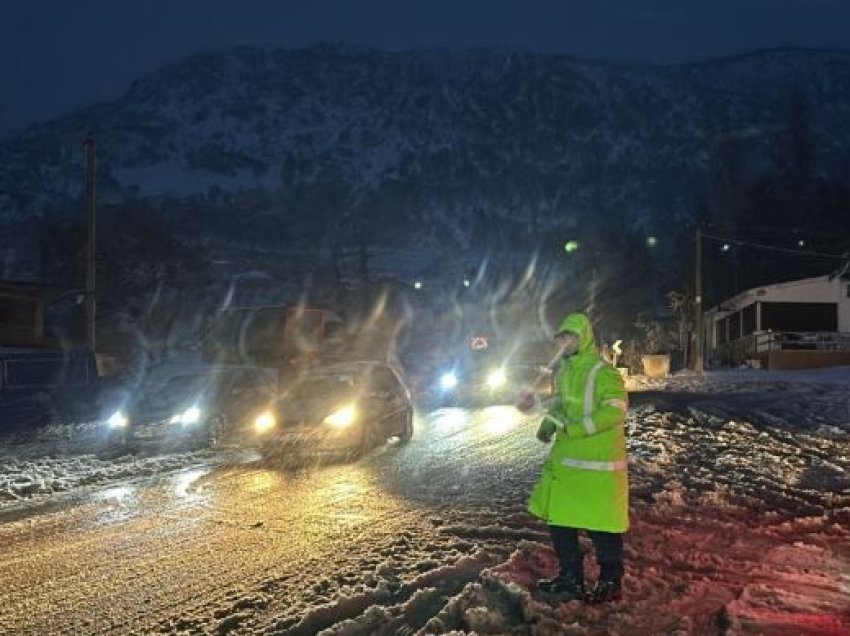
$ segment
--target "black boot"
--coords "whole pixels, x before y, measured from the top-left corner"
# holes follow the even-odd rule
[[[600,568],[600,572],[597,583],[587,596],[587,603],[592,604],[598,604],[622,600],[622,587],[621,582],[624,574],[623,559],[623,535],[619,533],[612,533],[593,531],[589,533],[594,544],[596,555]]]
[[[554,526],[549,526],[553,547],[558,558],[560,573],[554,578],[540,581],[537,586],[541,593],[559,600],[565,601],[584,598],[584,581],[583,558],[579,543],[578,530],[570,527]]]
[[[539,591],[543,594],[563,602],[574,600],[583,600],[585,596],[584,582],[573,576],[559,574],[559,575],[553,578],[539,581],[537,585]]]
[[[599,604],[620,601],[622,600],[622,587],[620,578],[612,579],[600,579],[592,590],[587,594],[586,601],[589,604]]]

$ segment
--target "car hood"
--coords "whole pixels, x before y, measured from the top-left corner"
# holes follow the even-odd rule
[[[198,406],[203,412],[211,407],[211,401],[208,396],[198,395],[180,396],[182,397],[173,396],[141,395],[139,396],[131,396],[123,402],[123,406],[114,410],[122,410],[132,421],[166,419],[180,413],[193,406]]]
[[[336,410],[357,401],[354,395],[340,395],[331,397],[315,398],[294,398],[281,401],[276,408],[278,419],[283,426],[305,425],[315,423],[319,423]]]

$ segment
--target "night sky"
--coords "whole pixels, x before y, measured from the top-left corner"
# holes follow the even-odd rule
[[[192,53],[252,44],[270,47],[298,47],[317,41],[346,41],[392,50],[428,47],[462,48],[491,46],[663,63],[695,60],[779,45],[850,49],[850,0],[437,0],[241,0],[0,0],[0,78],[3,88],[0,104],[0,137],[8,137],[30,123],[59,116],[81,106],[118,97],[134,79],[170,61]]]

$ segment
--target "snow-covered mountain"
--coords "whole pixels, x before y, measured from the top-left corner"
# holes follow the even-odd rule
[[[190,57],[135,82],[122,97],[28,129],[0,147],[0,218],[8,223],[77,207],[84,183],[83,139],[91,126],[97,133],[101,203],[151,200],[179,224],[233,237],[305,242],[364,234],[377,243],[414,230],[464,248],[497,227],[514,236],[594,219],[607,224],[639,226],[653,232],[692,216],[706,198],[707,174],[721,147],[734,139],[746,147],[749,171],[769,171],[786,161],[792,126],[800,127],[800,103],[818,175],[844,175],[850,170],[850,53],[788,49],[767,51],[691,65],[657,66],[590,61],[563,56],[485,50],[466,52],[420,51],[388,52],[338,45],[320,45],[298,50],[241,49]]]

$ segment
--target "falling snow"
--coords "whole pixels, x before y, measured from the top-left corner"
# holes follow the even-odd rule
[[[164,633],[169,634],[850,634],[850,368],[816,372],[775,373],[744,371],[679,376],[663,381],[633,380],[628,428],[631,463],[632,527],[626,539],[625,600],[611,605],[553,604],[536,595],[535,582],[556,572],[545,526],[525,514],[525,501],[547,450],[533,438],[537,421],[506,405],[477,409],[446,408],[418,414],[416,435],[407,446],[391,443],[354,463],[283,468],[264,464],[254,453],[238,449],[110,458],[6,445],[0,453],[0,632],[28,634]],[[598,575],[592,559],[587,560],[588,579]]]

